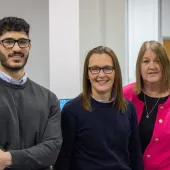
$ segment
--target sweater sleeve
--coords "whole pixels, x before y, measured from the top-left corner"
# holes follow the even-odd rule
[[[76,118],[74,114],[72,113],[71,108],[67,107],[67,104],[69,104],[68,102],[64,107],[62,111],[62,128],[63,142],[59,156],[54,167],[55,170],[70,170],[71,168],[71,161],[72,153],[74,146],[75,142],[76,130]],[[75,107],[73,106],[69,106],[73,108]]]
[[[142,170],[144,169],[143,164],[141,148],[140,139],[139,135],[138,124],[137,119],[136,112],[135,108],[132,103],[130,103],[130,107],[131,119],[130,117],[131,125],[131,133],[129,145],[130,157],[130,165],[132,169],[133,170]]]
[[[44,133],[42,138],[41,143],[29,148],[20,150],[10,150],[10,152],[12,156],[12,165],[11,167],[21,168],[22,167],[28,167],[31,169],[41,169],[49,167],[54,164],[57,158],[61,145],[62,141],[61,128],[61,117],[59,105],[59,102],[55,95],[53,95],[52,100],[50,111],[48,119]]]

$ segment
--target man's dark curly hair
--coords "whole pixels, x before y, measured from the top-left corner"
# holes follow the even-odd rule
[[[16,31],[19,32],[25,32],[27,36],[29,36],[29,32],[30,26],[24,19],[16,17],[4,17],[4,18],[0,20],[0,36],[1,36],[6,32]]]

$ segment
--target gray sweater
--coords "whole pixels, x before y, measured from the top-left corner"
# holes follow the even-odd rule
[[[28,79],[26,83],[22,85],[15,85],[8,83],[1,79],[0,80],[0,146],[5,150],[10,152],[12,156],[12,160],[13,164],[10,169],[21,170],[30,170],[40,170],[50,169],[50,165],[53,165],[58,155],[61,145],[62,141],[60,120],[60,116],[59,102],[55,95],[51,92],[43,87]]]

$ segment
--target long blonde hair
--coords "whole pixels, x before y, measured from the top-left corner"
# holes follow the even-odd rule
[[[147,49],[150,49],[155,53],[159,60],[162,72],[162,81],[161,79],[162,84],[160,88],[161,92],[164,92],[170,89],[170,62],[168,58],[168,56],[163,46],[163,45],[156,41],[145,41],[142,45],[138,54],[138,56],[136,66],[136,84],[135,89],[134,89],[137,94],[140,94],[142,90],[144,87],[143,80],[141,74],[141,64],[144,54],[145,53]]]

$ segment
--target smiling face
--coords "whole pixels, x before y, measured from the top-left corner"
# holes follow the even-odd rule
[[[161,83],[162,73],[162,71],[159,59],[156,55],[151,49],[147,49],[145,52],[141,62],[141,75],[143,79],[144,84],[147,83],[151,84],[156,83]]]
[[[14,47],[12,48],[6,48],[4,47],[2,41],[0,44],[0,58],[1,66],[4,70],[17,71],[22,70],[25,65],[27,62],[28,57],[30,48],[30,44],[28,47],[24,48],[20,48],[18,44],[19,43],[15,43]],[[24,38],[24,39],[28,39],[28,36],[23,32],[18,32],[12,31],[10,32],[5,32],[0,38],[0,40],[8,39],[12,39],[16,40]]]
[[[106,95],[109,101],[110,96],[111,98],[112,90],[113,86],[115,77],[115,73],[114,68],[112,72],[108,74],[104,73],[103,69],[100,69],[99,73],[97,74],[92,74],[90,70],[88,72],[89,79],[91,84],[91,92],[94,97],[99,100],[105,96],[106,98]],[[109,55],[105,54],[93,54],[90,58],[88,67],[95,68],[100,67],[98,68],[102,68],[104,67],[109,69],[109,68],[113,67],[113,63],[112,59]]]

